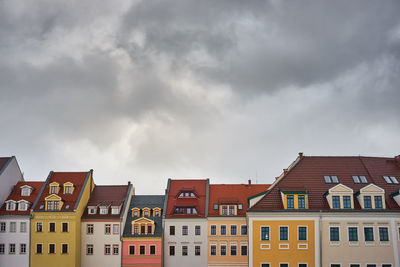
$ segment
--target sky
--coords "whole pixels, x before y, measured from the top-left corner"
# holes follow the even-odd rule
[[[0,1],[0,156],[16,156],[26,180],[45,180],[50,171],[87,171],[93,168],[95,184],[126,184],[129,180],[135,185],[137,194],[163,194],[168,178],[210,178],[210,183],[246,183],[249,178],[254,183],[272,183],[296,158],[299,152],[309,155],[394,156],[400,154],[400,0],[310,1],[175,0],[133,1],[120,0],[106,1],[89,0],[69,1]]]

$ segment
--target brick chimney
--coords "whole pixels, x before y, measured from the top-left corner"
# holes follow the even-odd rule
[[[303,152],[299,152],[298,155],[301,160],[303,157]]]
[[[288,173],[288,169],[283,169],[284,176],[285,175]]]
[[[395,161],[398,166],[400,166],[400,155],[396,155],[398,156],[395,156]]]
[[[251,179],[249,179],[248,182],[248,186],[251,186]]]

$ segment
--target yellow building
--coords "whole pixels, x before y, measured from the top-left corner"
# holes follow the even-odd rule
[[[91,193],[94,189],[93,174],[92,170],[88,172],[50,172],[40,194],[32,208],[30,252],[31,256],[30,263],[30,267],[45,267],[49,266],[66,267],[79,267],[81,261],[80,257],[81,243],[81,218]]]

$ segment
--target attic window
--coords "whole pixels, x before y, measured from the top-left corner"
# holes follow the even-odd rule
[[[15,210],[16,206],[16,203],[14,201],[11,201],[7,202],[6,206],[6,210]]]
[[[21,192],[21,196],[30,196],[31,192],[31,189],[26,187],[24,188],[22,188]]]
[[[368,183],[367,178],[366,180],[366,176],[362,175],[358,176],[356,175],[354,175],[352,176],[354,183],[358,184],[359,183]]]
[[[108,208],[106,207],[100,207],[100,214],[104,214],[102,215],[108,214]]]
[[[214,204],[213,207],[214,210],[218,210],[218,204]]]
[[[18,206],[18,210],[22,211],[26,211],[28,207],[27,203],[23,201],[22,201],[20,202],[19,202]]]
[[[338,177],[335,175],[325,175],[324,178],[325,183],[339,183]]]
[[[88,210],[88,214],[96,214],[96,208],[94,207],[89,207]]]
[[[383,176],[383,177],[386,182],[386,183],[391,184],[399,184],[399,182],[395,176]]]
[[[117,205],[116,207],[112,207],[111,211],[112,212],[110,213],[115,215],[120,213],[119,207]]]
[[[65,189],[65,194],[71,194],[72,192],[72,186],[66,186]]]
[[[242,204],[238,204],[238,210],[242,210],[243,209],[243,205]]]
[[[181,198],[194,198],[196,197],[194,193],[190,191],[182,191],[179,195],[178,197]]]

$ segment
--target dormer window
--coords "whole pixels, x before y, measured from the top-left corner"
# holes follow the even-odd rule
[[[335,184],[339,183],[338,177],[335,175],[325,175],[324,178],[325,183],[335,183]]]
[[[197,209],[194,207],[176,207],[174,211],[174,214],[189,214],[187,215],[193,214],[197,214]]]
[[[25,201],[19,201],[18,204],[18,210],[21,211],[26,211],[28,208],[28,203]]]
[[[16,205],[15,201],[11,200],[10,201],[6,201],[6,210],[14,211],[16,209]]]
[[[191,191],[181,191],[181,192],[178,197],[179,198],[196,198],[196,195]]]
[[[27,185],[23,185],[22,187],[21,185],[21,196],[29,196],[31,195],[32,189],[31,187]]]
[[[243,209],[243,205],[242,204],[238,204],[238,208],[237,206],[238,210],[242,210]]]
[[[308,192],[303,190],[296,191],[282,190],[281,192],[281,196],[284,208],[287,209],[308,209]]]
[[[108,207],[106,206],[101,206],[100,209],[100,213],[101,215],[105,215],[108,214]]]
[[[51,186],[51,190],[50,188],[51,194],[57,194],[57,186]]]
[[[375,209],[382,209],[383,207],[382,196],[374,196]]]
[[[150,216],[150,209],[148,208],[143,208],[143,216],[148,216],[146,217]]]
[[[111,209],[111,214],[116,215],[120,213],[120,207],[118,206],[113,206]]]
[[[66,186],[65,189],[65,194],[72,194],[72,186]]]
[[[53,182],[49,184],[49,194],[58,194],[59,190],[59,184],[57,182]]]
[[[88,208],[88,214],[92,214],[90,215],[96,214],[96,207],[91,206],[89,207]]]
[[[368,183],[366,176],[362,175],[353,175],[352,178],[354,183],[357,184],[362,183],[366,183],[364,184]]]
[[[63,184],[64,192],[64,194],[69,195],[71,195],[73,192],[74,188],[72,183],[71,182],[67,182]]]
[[[362,209],[386,209],[384,200],[383,202],[385,192],[384,189],[383,189],[379,187],[374,184],[370,184],[366,186],[360,189],[360,190],[356,195]]]
[[[213,207],[214,210],[218,210],[219,205],[218,204],[214,204]]]
[[[342,184],[338,184],[329,189],[327,193],[325,194],[329,205],[331,209],[350,209],[354,207],[353,200],[353,189],[350,188]]]
[[[158,207],[154,208],[153,209],[153,216],[156,217],[160,216],[161,214],[161,209]]]
[[[383,179],[387,182],[385,183],[392,184],[399,184],[399,182],[395,176],[383,176]]]

